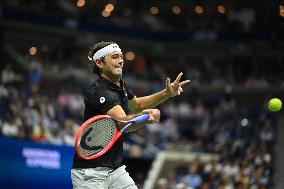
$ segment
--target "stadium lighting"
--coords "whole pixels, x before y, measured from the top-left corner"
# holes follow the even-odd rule
[[[198,14],[203,14],[204,12],[204,8],[203,7],[198,5],[199,6],[195,6],[195,12]]]
[[[37,48],[35,47],[31,47],[29,50],[29,54],[33,56],[34,55],[37,53]]]
[[[159,8],[155,6],[151,7],[150,8],[150,13],[154,15],[157,15],[159,12]]]
[[[77,7],[83,7],[85,4],[85,0],[78,0],[77,3]]]
[[[181,8],[178,6],[173,6],[172,8],[172,12],[175,14],[180,14],[181,12]]]
[[[130,51],[125,54],[125,59],[129,61],[136,59],[135,58],[135,53]]]
[[[225,14],[226,10],[224,6],[223,5],[219,5],[217,8],[218,12],[221,14]]]
[[[105,17],[109,17],[111,13],[112,12],[109,12],[105,10],[102,11],[102,16]]]
[[[282,5],[280,5],[279,8],[279,13],[281,17],[284,17],[284,6]]]
[[[112,12],[114,9],[114,5],[110,3],[105,6],[105,11],[110,12]]]

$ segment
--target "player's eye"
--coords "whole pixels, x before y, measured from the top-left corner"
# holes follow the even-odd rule
[[[115,54],[117,55],[113,55],[112,58],[113,59],[119,59],[119,58],[123,59],[123,55]]]
[[[114,59],[116,59],[120,56],[116,55],[113,55],[112,58]]]

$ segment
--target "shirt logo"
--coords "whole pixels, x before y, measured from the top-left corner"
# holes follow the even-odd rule
[[[104,103],[105,101],[105,97],[100,97],[100,103]]]

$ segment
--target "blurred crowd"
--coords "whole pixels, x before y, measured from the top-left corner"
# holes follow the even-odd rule
[[[131,134],[127,139],[124,152],[131,157],[144,157],[153,158],[159,150],[171,150],[216,153],[220,154],[220,159],[205,163],[201,162],[197,159],[189,164],[182,162],[174,163],[168,167],[167,173],[160,178],[157,184],[159,189],[192,188],[214,188],[218,189],[243,188],[268,188],[272,181],[271,177],[273,173],[273,149],[275,141],[276,123],[275,117],[265,109],[265,98],[248,103],[241,100],[255,97],[234,95],[229,87],[227,91],[216,94],[204,94],[192,91],[191,94],[186,93],[179,97],[168,101],[159,107],[162,113],[161,121],[155,125],[150,125],[137,131],[136,134]],[[42,143],[48,143],[58,145],[73,145],[75,133],[83,119],[83,100],[80,93],[80,86],[74,82],[70,85],[70,80],[61,79],[43,78],[43,68],[45,59],[23,54],[28,70],[15,71],[15,64],[6,64],[1,71],[0,100],[0,134],[5,136]],[[153,77],[149,76],[148,81],[154,81],[157,76]],[[145,76],[135,75],[143,80]],[[128,74],[125,77],[135,77]],[[212,81],[217,78],[212,77]],[[158,90],[153,88],[149,90]]]
[[[243,157],[232,157],[219,160],[213,159],[210,162],[204,163],[196,159],[189,164],[182,161],[169,164],[172,166],[166,170],[166,174],[162,177],[158,179],[156,189],[196,189],[194,188],[202,189],[267,189],[272,187],[271,180],[272,171],[271,170],[271,154],[265,148],[257,150],[255,146],[249,146],[246,153]]]
[[[63,91],[54,98],[46,95],[37,93],[32,87],[31,91],[18,85],[8,84],[0,86],[1,110],[1,115],[0,119],[1,123],[1,134],[5,136],[14,137],[24,140],[31,140],[35,142],[55,144],[58,145],[67,145],[74,146],[74,135],[82,119],[82,109],[83,103],[80,94],[70,93]]]
[[[256,56],[251,55],[231,56],[227,58],[221,57],[195,56],[179,56],[175,58],[164,57],[160,56],[154,57],[146,52],[133,53],[134,58],[129,60],[128,54],[132,51],[123,50],[125,56],[124,79],[140,93],[146,91],[140,89],[145,87],[147,92],[151,92],[154,90],[159,90],[166,77],[174,79],[179,72],[183,70],[184,78],[192,80],[191,85],[195,87],[220,88],[226,86],[250,88],[284,87],[284,76],[280,72],[284,72],[283,61],[283,57],[274,55]],[[18,43],[6,44],[3,45],[7,52],[13,55],[17,55],[21,61],[21,67],[29,73],[29,82],[36,85],[43,78],[49,79],[66,80],[68,85],[89,83],[93,81],[92,73],[89,70],[87,57],[88,49],[72,45],[63,47],[54,45],[37,45],[32,47]],[[32,48],[36,49],[36,54],[30,55]],[[135,84],[139,82],[140,88]],[[129,48],[122,46],[123,49]],[[9,69],[4,66],[3,69]]]
[[[267,90],[273,88],[284,88],[284,77],[283,56],[273,54],[272,50],[263,56],[258,54],[257,48],[252,50],[245,41],[253,37],[268,41],[266,48],[276,49],[279,35],[284,28],[283,21],[279,14],[279,6],[262,0],[255,5],[233,6],[229,1],[224,6],[226,13],[218,13],[214,3],[203,4],[204,14],[197,14],[194,9],[195,4],[191,2],[190,7],[180,6],[180,14],[172,13],[173,4],[148,4],[144,1],[113,1],[114,9],[107,18],[101,15],[107,3],[93,0],[86,1],[86,5],[78,8],[75,1],[21,0],[6,0],[0,2],[0,18],[12,15],[25,16],[22,21],[36,20],[35,14],[46,15],[54,18],[46,20],[56,26],[58,18],[66,18],[69,27],[74,28],[94,23],[98,24],[96,29],[101,32],[106,25],[120,27],[119,31],[130,36],[137,32],[181,32],[196,32],[195,39],[200,41],[221,36],[220,40],[237,38],[229,49],[228,56],[179,56],[173,59],[162,55],[155,57],[149,51],[159,51],[158,46],[135,53],[133,59],[125,57],[124,78],[137,96],[145,95],[164,89],[164,79],[168,76],[173,80],[180,71],[184,72],[184,78],[191,80],[191,84],[182,95],[159,106],[162,115],[159,123],[147,126],[128,136],[125,145],[125,154],[130,157],[153,159],[159,150],[214,153],[219,154],[219,158],[204,163],[198,158],[189,163],[184,161],[168,162],[156,184],[156,189],[268,189],[272,185],[274,148],[277,119],[276,115],[267,111],[265,103],[269,96],[264,92],[253,95],[255,89]],[[82,122],[84,107],[81,90],[95,79],[89,70],[87,59],[88,49],[72,45],[73,41],[58,45],[44,44],[31,47],[22,42],[18,43],[3,40],[0,53],[3,58],[0,65],[1,76],[0,91],[0,135],[40,143],[73,146],[75,133]],[[160,12],[156,15],[148,12],[152,6],[157,6]],[[247,89],[246,93],[234,93],[233,88]],[[142,187],[144,178],[135,182]],[[241,34],[240,39],[233,34]],[[110,32],[118,29],[108,28]],[[207,39],[200,39],[203,35]],[[138,31],[133,32],[134,27]],[[80,41],[74,39],[74,43]],[[108,20],[107,24],[103,21]]]
[[[201,31],[222,32],[244,32],[242,33],[251,32],[268,31],[274,33],[283,29],[283,25],[279,11],[279,4],[265,1],[260,1],[257,3],[251,3],[241,2],[236,4],[234,1],[218,2],[200,2],[190,1],[186,3],[180,1],[175,3],[171,2],[150,2],[144,1],[134,2],[125,0],[121,1],[112,1],[108,2],[91,0],[85,1],[53,1],[40,0],[36,1],[28,0],[7,0],[0,3],[6,8],[18,9],[22,11],[31,11],[37,13],[55,16],[68,17],[75,25],[81,21],[85,21],[90,23],[94,22],[103,24],[107,18],[109,25],[114,25],[122,27],[135,28],[146,31],[182,32],[188,31]],[[113,6],[106,7],[109,3]],[[109,13],[103,14],[104,10]]]
[[[161,107],[162,113],[166,115],[156,127],[148,126],[147,129],[138,131],[139,135],[145,138],[160,149],[165,149],[175,151],[204,152],[220,154],[220,159],[212,159],[211,162],[203,162],[197,159],[189,163],[181,160],[176,162],[165,162],[165,168],[157,183],[157,188],[162,189],[265,189],[272,188],[273,164],[273,153],[276,137],[276,120],[275,116],[266,110],[264,101],[259,101],[258,104],[242,104],[239,98],[228,93],[218,99],[207,99],[201,94],[201,99],[197,100],[181,101],[176,101],[166,104]]]

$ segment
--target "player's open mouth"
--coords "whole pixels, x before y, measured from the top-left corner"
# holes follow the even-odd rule
[[[117,68],[122,69],[123,67],[124,66],[116,65],[118,66],[114,66],[114,68]]]

